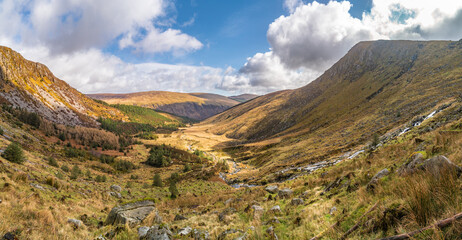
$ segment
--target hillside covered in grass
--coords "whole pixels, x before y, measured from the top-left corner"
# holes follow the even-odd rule
[[[124,94],[93,94],[87,95],[92,98],[102,100],[110,104],[119,104],[140,106],[162,111],[195,120],[202,120],[222,112],[231,107],[241,103],[238,101],[221,95],[204,93],[183,93],[160,91],[151,91],[149,92],[143,92]]]

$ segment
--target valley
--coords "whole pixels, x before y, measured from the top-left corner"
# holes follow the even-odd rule
[[[227,97],[211,94],[159,92],[84,95],[57,78],[44,66],[27,60],[9,48],[0,48],[1,85],[0,132],[0,236],[4,239],[337,239],[459,239],[462,234],[462,53],[462,41],[381,41],[358,42],[347,54],[316,80],[301,88],[275,92],[260,96],[250,95]],[[207,105],[220,106],[212,111],[203,112]]]

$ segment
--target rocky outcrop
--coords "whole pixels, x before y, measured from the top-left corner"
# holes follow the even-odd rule
[[[371,190],[375,189],[375,188],[379,181],[381,179],[391,173],[390,172],[388,169],[382,169],[382,170],[375,174],[367,185],[367,190]]]
[[[109,214],[104,224],[106,225],[127,224],[132,227],[140,223],[155,209],[153,201],[146,200],[142,201],[121,205],[123,206],[114,207]]]

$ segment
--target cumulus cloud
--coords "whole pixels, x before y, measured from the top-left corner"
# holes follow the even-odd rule
[[[281,16],[271,23],[267,32],[267,38],[271,46],[271,51],[264,53],[258,53],[251,57],[239,71],[247,76],[245,84],[241,80],[240,85],[258,86],[267,87],[271,89],[279,84],[280,88],[291,88],[300,87],[309,83],[342,57],[352,47],[359,41],[383,39],[410,39],[421,40],[444,39],[457,40],[462,38],[462,1],[442,0],[438,1],[428,0],[373,0],[373,6],[369,14],[364,12],[361,19],[353,17],[349,12],[352,5],[347,1],[338,2],[333,0],[324,5],[317,2],[304,4],[298,0],[286,0],[284,4],[291,14],[287,16]]]
[[[133,35],[127,35],[127,37],[123,39],[119,42],[119,46],[123,49],[127,47],[134,47],[138,51],[148,53],[173,52],[179,54],[195,50],[202,48],[203,44],[195,38],[181,32],[181,31],[173,29],[169,29],[162,32],[155,28],[151,28],[146,35],[142,40],[135,42],[133,39]]]
[[[5,0],[0,3],[0,30],[11,37],[26,45],[44,45],[50,48],[52,54],[70,53],[87,49],[104,47],[109,43],[120,37],[126,43],[121,45],[127,47],[127,36],[137,35],[140,39],[139,46],[133,46],[151,53],[177,51],[190,51],[199,49],[203,46],[197,39],[174,29],[161,30],[155,23],[162,24],[171,3],[166,0],[134,0],[130,1],[120,0],[101,0],[97,1],[77,0],[70,1],[52,0]],[[146,42],[155,40],[163,41],[161,46],[154,46]],[[165,44],[165,38],[169,38],[172,44]],[[141,34],[147,30],[149,34]]]

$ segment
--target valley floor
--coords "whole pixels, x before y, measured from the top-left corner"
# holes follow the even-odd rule
[[[335,164],[304,173],[294,168],[293,172],[302,174],[291,180],[269,183],[264,186],[229,186],[241,180],[259,176],[259,169],[242,162],[235,163],[228,146],[232,139],[209,133],[207,125],[197,125],[168,134],[160,134],[156,140],[143,140],[142,144],[133,145],[126,155],[121,154],[117,159],[130,161],[137,167],[126,173],[109,171],[107,164],[77,157],[60,157],[65,147],[56,143],[45,141],[45,137],[26,127],[14,128],[3,122],[0,126],[6,131],[0,139],[0,148],[5,150],[13,136],[25,139],[36,147],[27,148],[26,155],[28,160],[22,164],[15,164],[0,157],[0,234],[7,237],[12,236],[23,239],[138,239],[140,226],[156,226],[170,233],[166,234],[173,239],[236,239],[376,239],[411,232],[428,226],[432,227],[411,237],[417,239],[460,239],[462,235],[462,220],[454,219],[444,226],[434,225],[440,220],[451,218],[462,212],[462,181],[460,177],[462,161],[462,132],[460,116],[462,105],[458,102],[409,131],[377,146],[369,146],[352,158],[353,152]],[[154,201],[155,208],[143,221],[132,226],[104,224],[113,206],[144,200]],[[207,160],[200,162],[189,162],[175,161],[167,167],[156,168],[144,164],[150,153],[149,146],[162,144],[202,156]],[[179,196],[174,199],[170,198],[168,180],[173,173],[179,173],[178,188]],[[70,168],[77,166],[83,172],[76,176],[62,169],[64,165]],[[164,187],[153,187],[154,174],[160,174]],[[51,166],[48,158],[56,155],[57,165]],[[191,170],[185,170],[185,164],[190,164]],[[228,167],[217,168],[222,163]]]

